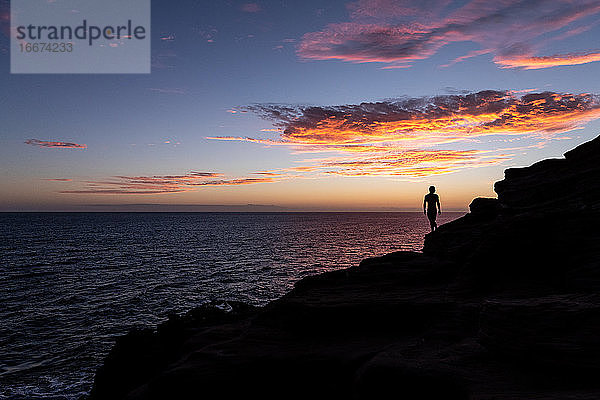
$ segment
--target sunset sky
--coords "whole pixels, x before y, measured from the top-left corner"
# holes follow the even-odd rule
[[[152,1],[152,73],[148,75],[10,75],[9,54],[10,2],[0,0],[0,170],[0,211],[39,210],[99,210],[103,204],[127,211],[129,204],[187,205],[273,205],[293,210],[418,210],[429,185],[438,187],[443,209],[466,210],[474,196],[493,196],[493,182],[502,179],[504,169],[556,156],[598,135],[600,126],[600,3],[596,0],[397,1],[389,0],[329,1]]]

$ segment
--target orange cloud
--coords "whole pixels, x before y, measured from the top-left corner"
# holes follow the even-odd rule
[[[495,59],[495,63],[500,65],[504,68],[542,69],[556,66],[577,65],[600,61],[600,53],[596,52],[590,53],[574,53],[558,55],[535,57],[536,56],[528,57],[502,58]]]
[[[342,157],[310,161],[316,161],[315,169],[327,174],[333,174],[347,176],[389,176],[422,177],[453,172],[466,168],[497,164],[508,159],[506,155],[493,155],[489,151],[463,150],[411,150],[409,151],[396,151],[382,152],[368,157]]]
[[[367,152],[380,151],[377,145],[395,143],[396,148],[410,149],[414,146],[432,145],[497,134],[514,135],[541,133],[551,135],[572,130],[591,120],[600,117],[600,97],[590,94],[566,94],[550,92],[529,93],[519,96],[517,92],[488,90],[464,95],[447,95],[423,98],[401,99],[355,105],[316,107],[295,107],[272,105],[255,105],[247,108],[272,122],[282,130],[279,140],[232,137],[219,137],[214,139],[248,141],[273,145],[286,145],[301,148],[354,152]]]
[[[67,142],[51,141],[44,141],[36,139],[29,139],[24,142],[27,144],[41,147],[58,148],[65,148],[86,149],[88,145]]]
[[[247,109],[272,122],[279,131],[279,139],[262,139],[239,137],[213,137],[209,139],[249,141],[266,145],[288,146],[298,153],[337,153],[343,156],[326,158],[310,158],[303,161],[307,165],[280,169],[280,173],[334,174],[349,176],[376,175],[418,177],[453,172],[463,169],[496,164],[512,158],[503,151],[476,151],[468,149],[432,150],[435,146],[452,144],[461,146],[494,135],[534,137],[540,143],[556,138],[558,134],[579,128],[586,122],[600,117],[600,97],[590,94],[570,94],[549,92],[533,93],[529,91],[497,91],[490,90],[477,93],[406,99],[398,99],[353,105],[333,106],[293,106],[272,104],[248,106]]]

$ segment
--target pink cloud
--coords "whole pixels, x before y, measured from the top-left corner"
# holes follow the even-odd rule
[[[186,94],[186,93],[185,89],[177,88],[148,88],[150,91],[163,94]]]
[[[8,1],[0,1],[0,33],[4,34],[6,37],[10,37],[10,7]]]
[[[44,141],[36,139],[29,139],[24,142],[26,144],[42,147],[57,148],[83,149],[87,149],[87,145],[68,142],[52,141]]]
[[[559,40],[585,31],[584,27],[569,25],[581,23],[583,18],[600,12],[599,1],[542,0],[527,2],[516,0],[500,0],[492,2],[485,0],[473,0],[458,8],[446,0],[414,1],[398,2],[387,0],[360,0],[349,5],[352,21],[328,25],[324,30],[305,34],[297,48],[298,55],[303,59],[324,60],[335,59],[354,63],[371,62],[386,63],[401,67],[430,57],[447,44],[459,42],[477,42],[484,48],[457,58],[453,62],[459,62],[476,55],[494,53],[496,62],[517,59],[524,56],[536,57],[535,53],[546,41]],[[570,60],[576,63],[581,59],[564,57],[554,65],[547,59],[546,66],[565,65]],[[559,35],[558,31],[566,27],[570,29],[568,33]],[[513,65],[508,63],[502,64],[509,68]]]
[[[265,176],[255,177],[227,178],[222,173],[193,171],[183,175],[162,175],[140,176],[116,176],[102,180],[92,180],[77,182],[85,187],[69,190],[64,190],[59,192],[65,194],[123,194],[127,195],[150,194],[159,194],[178,193],[192,191],[196,190],[200,187],[217,186],[234,186],[275,182],[276,180],[286,178],[282,175],[256,173]],[[59,179],[51,179],[57,181],[63,181]]]
[[[68,190],[58,192],[64,194],[102,194],[135,195],[147,195],[158,194],[173,193],[182,192],[185,190],[170,190],[166,189],[160,190],[139,190],[117,189],[85,189],[83,190]]]
[[[241,10],[248,13],[256,13],[260,11],[261,10],[260,6],[256,3],[246,3],[241,6]]]
[[[175,39],[175,35],[173,34],[163,34],[165,35],[161,35],[160,40],[163,41],[174,41]]]

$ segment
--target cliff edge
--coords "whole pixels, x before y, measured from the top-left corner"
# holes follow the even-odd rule
[[[163,323],[157,330],[134,331],[119,339],[97,373],[91,399],[186,399],[207,397],[236,398],[298,398],[507,399],[600,399],[600,294],[600,233],[600,137],[567,152],[565,158],[545,160],[525,168],[507,169],[503,180],[494,184],[498,199],[474,199],[467,215],[443,226],[426,237],[423,253],[399,252],[368,259],[351,268],[305,278],[288,294],[260,309],[236,302],[211,303]]]

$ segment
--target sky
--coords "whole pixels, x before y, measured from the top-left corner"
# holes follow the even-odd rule
[[[505,168],[526,166],[542,159],[561,156],[566,151],[597,136],[600,131],[600,1],[540,0],[453,1],[449,0],[265,1],[152,1],[152,66],[150,74],[10,74],[9,42],[10,6],[6,0],[0,2],[0,211],[67,211],[130,210],[138,204],[155,205],[157,210],[175,210],[183,206],[273,206],[272,210],[418,210],[429,185],[436,185],[444,210],[466,210],[473,197],[494,195],[492,183],[502,179]]]

